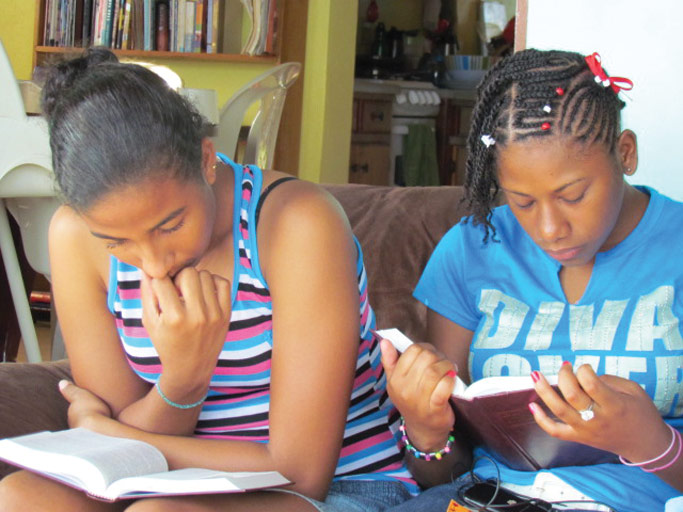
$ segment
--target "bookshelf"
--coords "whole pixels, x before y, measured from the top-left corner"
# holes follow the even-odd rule
[[[212,53],[200,52],[189,52],[110,48],[120,58],[161,59],[218,62],[277,64],[281,62],[282,30],[277,30],[272,44],[273,52],[256,55],[241,54],[236,51],[225,53],[220,51]],[[48,60],[58,59],[62,56],[72,55],[83,50],[83,46],[48,46],[44,44],[45,37],[47,9],[49,0],[36,0],[37,4],[34,34],[33,66],[41,65]],[[284,25],[285,20],[284,12],[287,0],[269,0],[275,3],[277,12],[277,23],[281,29]],[[240,3],[239,0],[221,0],[220,4],[224,10],[230,2],[235,13],[235,5]],[[84,0],[68,0],[65,2],[74,6]],[[238,16],[236,28],[241,31],[242,17]],[[221,19],[223,32],[228,29],[227,22]],[[155,5],[160,0],[150,0],[151,4]],[[241,14],[241,6],[237,5],[238,13]],[[50,0],[55,3],[61,0]],[[231,47],[235,48],[234,41]],[[95,5],[95,0],[91,3]]]
[[[113,50],[119,57],[152,60],[158,59],[186,63],[198,63],[210,74],[219,67],[258,64],[275,65],[281,62],[305,62],[308,9],[309,0],[277,0],[278,14],[278,28],[274,55],[258,56],[251,56],[234,53],[218,53],[212,54],[127,50]],[[299,150],[301,139],[302,107],[303,103],[303,76],[289,90],[282,115],[281,126],[288,126],[286,130],[279,130],[274,162],[274,168],[297,176],[299,168]],[[33,40],[33,68],[59,58],[81,52],[84,48],[42,46],[45,17],[45,6],[48,0],[34,0],[36,4]]]

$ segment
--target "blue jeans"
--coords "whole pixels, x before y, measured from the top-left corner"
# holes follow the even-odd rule
[[[451,500],[455,498],[459,489],[470,484],[472,480],[470,474],[466,473],[449,484],[443,484],[428,489],[424,491],[416,497],[410,500],[388,509],[384,512],[447,512]]]
[[[322,502],[307,497],[295,492],[284,489],[272,489],[276,492],[285,492],[299,496],[314,506],[321,512],[384,512],[412,497],[404,485],[397,481],[382,481],[343,480],[332,482],[326,501]]]
[[[428,489],[423,492],[416,497],[391,508],[387,508],[384,512],[447,512],[451,501],[455,499],[460,489],[472,483],[472,478],[470,473],[465,473],[451,483],[439,485]],[[580,512],[582,509],[572,508],[557,508],[556,510],[564,512]],[[505,509],[501,508],[499,510],[503,511]]]

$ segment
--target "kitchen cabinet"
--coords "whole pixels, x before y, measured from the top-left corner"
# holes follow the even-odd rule
[[[355,93],[353,104],[353,117],[349,172],[349,183],[353,183],[373,185],[389,185],[391,122],[393,95],[365,93]]]
[[[474,91],[456,90],[440,90],[442,101],[437,123],[437,156],[439,167],[440,181],[442,185],[463,185],[465,176],[465,166],[467,155],[467,140],[475,98]]]

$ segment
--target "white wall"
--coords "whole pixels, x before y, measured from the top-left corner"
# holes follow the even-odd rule
[[[632,129],[638,136],[640,158],[637,173],[629,180],[633,183],[649,185],[678,200],[683,200],[683,103],[683,0],[528,0],[527,48],[573,50],[587,55],[595,51],[601,54],[603,64],[609,75],[627,77],[635,83],[625,99],[627,105],[622,112],[623,127]]]

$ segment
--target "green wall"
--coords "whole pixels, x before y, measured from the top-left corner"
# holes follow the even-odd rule
[[[12,0],[0,0],[0,38],[10,59],[15,74],[18,79],[26,80],[31,78],[32,64],[32,53],[36,2],[27,0],[16,1]]]
[[[301,178],[323,183],[346,183],[348,179],[351,134],[357,10],[357,0],[310,0],[309,5],[309,19],[306,44],[307,52],[305,65],[304,92],[302,120],[302,138],[300,158]]]
[[[299,176],[314,182],[343,183],[347,182],[350,144],[356,21],[358,0],[309,0],[308,20],[301,20],[302,29],[307,29],[307,52],[304,68],[304,88]],[[216,89],[221,104],[244,84],[270,67],[266,64],[160,59],[153,59],[158,63],[167,65],[179,74],[187,87]],[[18,79],[31,79],[33,36],[37,1],[25,0],[0,0],[0,36]]]

